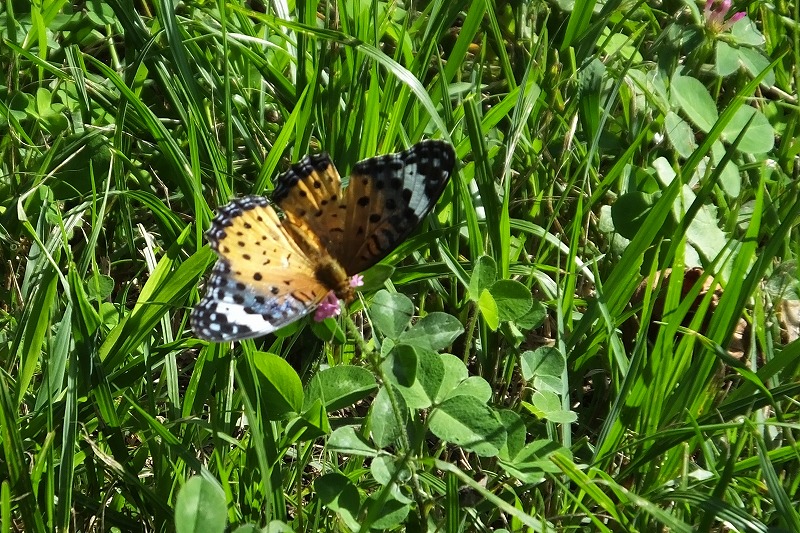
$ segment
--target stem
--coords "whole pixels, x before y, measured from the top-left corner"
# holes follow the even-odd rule
[[[396,394],[381,365],[380,354],[369,346],[362,337],[360,332],[350,316],[345,314],[344,319],[348,331],[353,335],[355,342],[366,357],[375,373],[387,392],[396,422],[400,428],[404,428],[405,424]],[[411,478],[414,488],[413,493],[421,518],[421,523],[425,524],[427,520],[427,512],[423,498],[425,494],[420,487],[416,469],[411,466]],[[400,431],[399,441],[403,452],[403,456],[394,475],[399,475],[401,468],[407,464],[412,465],[413,451],[406,431]]]
[[[404,420],[402,414],[395,392],[382,367],[379,353],[375,350],[368,346],[362,337],[360,332],[350,316],[345,315],[344,318],[347,329],[354,337],[355,342],[366,357],[369,362],[373,372],[377,375],[380,381],[384,386],[390,401],[391,407],[399,428],[404,426]],[[403,450],[407,452],[410,451],[410,443],[408,439],[408,435],[404,432],[400,432],[399,439]]]
[[[470,301],[469,313],[465,335],[464,353],[462,359],[465,365],[468,365],[470,348],[472,344],[472,339],[477,321],[478,310],[478,306],[476,302]]]

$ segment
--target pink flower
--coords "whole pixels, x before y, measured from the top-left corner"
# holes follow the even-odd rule
[[[322,301],[317,308],[314,315],[314,320],[320,322],[328,318],[339,316],[341,313],[341,308],[340,303],[334,292],[330,291]],[[364,285],[364,279],[362,275],[356,274],[350,278],[350,286],[353,288],[359,287]]]
[[[704,10],[705,25],[708,30],[713,33],[718,34],[728,30],[738,21],[745,17],[746,12],[738,12],[734,14],[726,20],[730,11],[732,4],[732,0],[723,0],[717,4],[717,0],[707,0]]]
[[[339,301],[332,290],[330,291],[316,309],[314,316],[315,321],[320,322],[328,318],[336,317],[341,313],[341,309]]]

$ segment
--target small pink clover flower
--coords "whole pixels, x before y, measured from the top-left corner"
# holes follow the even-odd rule
[[[730,30],[733,25],[746,16],[746,12],[738,12],[734,14],[729,18],[728,17],[732,4],[732,0],[722,0],[720,3],[715,0],[707,0],[703,13],[706,27],[710,32],[717,34]]]
[[[339,301],[333,291],[330,291],[322,301],[317,308],[314,315],[314,320],[320,322],[328,318],[332,318],[341,315],[341,306]],[[364,286],[364,279],[362,275],[356,274],[350,278],[350,287],[354,288]]]
[[[341,313],[341,309],[339,301],[332,290],[330,291],[316,309],[314,316],[315,321],[320,322],[328,318],[336,317]]]

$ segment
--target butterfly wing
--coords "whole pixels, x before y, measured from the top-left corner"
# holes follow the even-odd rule
[[[345,235],[345,220],[347,208],[342,191],[340,176],[331,161],[327,153],[306,156],[277,178],[272,199],[283,211],[291,231],[299,230],[300,234],[295,239],[303,248],[307,248],[305,235],[315,235],[320,243],[322,252],[341,248]]]
[[[412,232],[433,207],[442,193],[455,164],[455,153],[451,144],[441,141],[429,140],[421,142],[402,152],[371,158],[357,163],[352,172],[349,184],[345,192],[346,218],[343,231],[346,238],[341,247],[329,250],[343,266],[348,275],[362,272],[385,257]]]
[[[211,247],[220,255],[208,283],[206,295],[191,313],[191,327],[198,337],[217,342],[237,340],[262,336],[290,323],[313,311],[329,291],[315,276],[314,259],[307,256],[289,235],[285,226],[264,197],[250,196],[234,200],[219,210],[207,234]]]

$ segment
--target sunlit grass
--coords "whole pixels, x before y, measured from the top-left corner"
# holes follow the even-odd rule
[[[800,348],[797,329],[798,272],[797,103],[797,6],[741,5],[710,20],[704,5],[593,5],[445,3],[150,4],[135,7],[111,0],[108,4],[7,6],[0,20],[0,62],[6,75],[0,85],[0,363],[0,506],[3,530],[219,531],[249,524],[307,531],[386,529],[444,530],[800,531],[798,419]],[[402,149],[424,138],[446,139],[457,149],[457,169],[439,203],[418,231],[367,276],[367,288],[340,323],[302,321],[265,338],[228,345],[203,343],[192,335],[187,318],[215,256],[202,237],[216,209],[235,196],[270,193],[276,175],[308,152],[328,151],[343,177],[361,159]],[[208,514],[193,529],[198,509]]]

